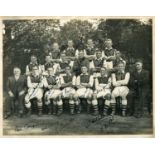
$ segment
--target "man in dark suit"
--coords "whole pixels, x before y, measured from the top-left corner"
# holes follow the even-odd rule
[[[13,73],[14,75],[8,78],[7,87],[8,98],[8,102],[6,104],[6,115],[3,117],[8,118],[14,111],[18,110],[18,113],[21,118],[23,116],[24,108],[24,98],[26,90],[26,82],[25,77],[21,75],[21,71],[20,68],[16,67],[13,69]],[[19,103],[17,105],[19,106],[15,106],[15,103]],[[18,109],[15,109],[16,108]]]
[[[129,97],[131,97],[130,106],[130,111],[132,115],[133,113],[135,117],[142,117],[147,107],[147,101],[149,89],[149,75],[148,71],[144,70],[143,68],[143,64],[142,60],[137,60],[135,63],[135,72],[134,70],[131,74],[131,78],[129,83],[130,93]]]

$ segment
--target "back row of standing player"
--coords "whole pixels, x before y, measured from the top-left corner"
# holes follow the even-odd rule
[[[53,51],[48,53],[45,59],[45,64],[43,65],[38,64],[36,56],[32,55],[30,63],[26,67],[26,73],[27,77],[26,84],[23,84],[23,90],[18,91],[18,89],[14,92],[10,89],[11,83],[16,83],[23,80],[20,80],[20,69],[16,67],[14,71],[15,76],[8,80],[8,93],[12,102],[16,99],[19,99],[19,114],[22,115],[24,106],[22,100],[24,99],[25,106],[30,113],[31,109],[31,100],[36,97],[37,101],[38,109],[38,114],[41,115],[42,111],[43,99],[48,108],[48,113],[51,114],[51,113],[60,115],[63,111],[63,98],[68,98],[70,107],[70,113],[74,115],[75,111],[79,114],[81,109],[80,102],[80,98],[87,98],[87,112],[90,113],[90,107],[93,106],[93,115],[98,115],[98,98],[103,98],[105,102],[103,113],[104,117],[106,115],[110,105],[112,109],[112,115],[116,114],[115,113],[116,97],[122,97],[122,107],[121,105],[122,112],[122,116],[126,116],[127,100],[127,96],[129,92],[128,84],[130,79],[130,73],[125,71],[126,61],[121,57],[121,53],[112,47],[112,40],[108,38],[105,42],[105,47],[104,51],[94,48],[93,41],[89,39],[86,49],[78,50],[74,49],[72,40],[68,41],[68,47],[64,52],[60,52],[59,48],[58,43],[53,43]],[[136,90],[135,88],[141,80],[144,87],[148,81],[148,74],[142,68],[142,63],[141,59],[136,61],[137,70],[135,74],[131,83],[132,87],[131,92]],[[141,109],[140,114],[138,109],[137,115],[142,115],[142,111]],[[51,108],[51,98],[53,101],[53,108]],[[10,115],[10,110],[7,114]],[[28,87],[28,90],[25,88]]]

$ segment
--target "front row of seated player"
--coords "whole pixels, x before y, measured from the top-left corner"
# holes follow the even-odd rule
[[[31,113],[31,107],[32,99],[37,99],[38,115],[42,115],[43,99],[46,106],[47,105],[49,114],[54,114],[61,115],[63,111],[63,103],[62,99],[67,98],[69,99],[70,114],[75,114],[75,108],[77,113],[80,113],[81,110],[80,99],[83,98],[87,100],[87,112],[90,113],[90,107],[93,106],[93,115],[98,115],[98,103],[97,98],[102,98],[105,100],[105,104],[103,112],[103,116],[107,115],[107,111],[110,106],[112,109],[112,115],[116,114],[115,113],[116,97],[122,97],[122,115],[125,116],[126,114],[127,101],[126,97],[130,91],[127,86],[130,78],[130,74],[125,72],[125,64],[121,61],[118,65],[118,71],[109,76],[109,74],[106,68],[101,68],[101,76],[93,78],[93,75],[88,74],[88,69],[85,65],[81,67],[81,74],[77,77],[73,75],[71,71],[71,67],[67,66],[65,69],[66,74],[61,76],[56,76],[52,67],[48,67],[48,76],[43,76],[39,74],[38,66],[32,66],[32,74],[28,76],[26,82],[25,82],[20,75],[20,68],[14,68],[15,78],[18,71],[18,78],[14,79],[14,82],[9,81],[8,86],[10,97],[18,100],[21,102],[18,104],[22,105],[22,101],[20,101],[20,95],[22,91],[22,95],[26,94],[24,98],[26,99],[22,98],[26,108],[29,114]],[[22,117],[23,111],[23,106],[22,109],[19,109],[19,113]],[[8,111],[7,117],[12,114]],[[21,87],[21,92],[19,91],[18,86]],[[26,91],[26,87],[29,89]],[[18,83],[20,79],[20,83]]]

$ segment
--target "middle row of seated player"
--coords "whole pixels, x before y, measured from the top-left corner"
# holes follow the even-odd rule
[[[126,114],[127,101],[126,97],[130,91],[127,86],[130,78],[129,72],[125,72],[125,64],[120,61],[117,66],[118,72],[112,73],[110,77],[106,68],[102,67],[100,72],[100,76],[96,78],[92,75],[88,74],[88,69],[85,65],[80,68],[82,73],[78,76],[73,75],[71,71],[71,67],[67,66],[65,69],[65,74],[59,76],[55,75],[53,67],[49,66],[47,70],[48,70],[48,76],[43,76],[39,74],[38,66],[32,66],[32,73],[27,78],[28,92],[25,97],[25,105],[30,113],[31,107],[31,99],[36,98],[38,107],[39,115],[43,114],[42,113],[42,104],[43,106],[42,100],[44,95],[44,99],[46,106],[47,104],[49,111],[49,115],[52,111],[51,106],[51,100],[53,100],[53,114],[61,115],[63,109],[63,105],[62,98],[69,98],[70,112],[73,115],[75,108],[77,113],[80,113],[80,98],[84,98],[87,99],[87,112],[90,113],[90,108],[92,105],[94,115],[98,115],[98,105],[97,98],[101,98],[105,99],[105,105],[103,115],[107,115],[107,110],[111,105],[112,111],[113,116],[115,112],[116,97],[120,96],[122,99],[122,115],[125,116]],[[45,94],[43,93],[45,89]]]
[[[47,68],[50,66],[52,66],[54,70],[54,74],[58,73],[59,74],[64,74],[65,72],[65,68],[66,66],[70,66],[72,70],[75,74],[76,76],[80,74],[81,72],[81,66],[86,66],[89,70],[92,73],[90,74],[100,73],[100,68],[104,67],[107,69],[112,70],[116,70],[116,67],[119,61],[125,62],[123,63],[126,64],[126,61],[121,58],[121,53],[118,51],[116,51],[115,58],[112,62],[112,65],[109,66],[107,61],[102,57],[102,53],[101,50],[97,49],[96,48],[95,57],[95,58],[90,61],[85,57],[84,52],[83,50],[80,50],[78,54],[78,58],[77,58],[73,61],[68,60],[65,53],[61,53],[61,55],[60,59],[55,62],[53,62],[53,59],[51,59],[50,55],[47,55],[45,58],[45,64],[43,65],[38,64],[37,59],[37,57],[33,55],[31,57],[30,64],[26,66],[26,75],[29,75],[32,70],[33,65],[34,66],[38,66],[39,70],[39,72],[43,74],[43,75],[47,75]]]

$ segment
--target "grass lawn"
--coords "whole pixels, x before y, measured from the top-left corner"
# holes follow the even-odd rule
[[[72,116],[68,114],[62,114],[60,117],[52,115],[51,116],[45,115],[41,116],[43,117],[39,117],[36,115],[26,116],[22,118],[19,118],[15,116],[13,116],[3,121],[3,134],[6,135],[93,135],[122,134],[152,134],[153,130],[152,123],[152,118],[150,117],[137,118],[133,117],[126,117],[116,116],[112,120],[110,116],[101,119],[97,117],[91,115],[85,114],[74,115]]]

